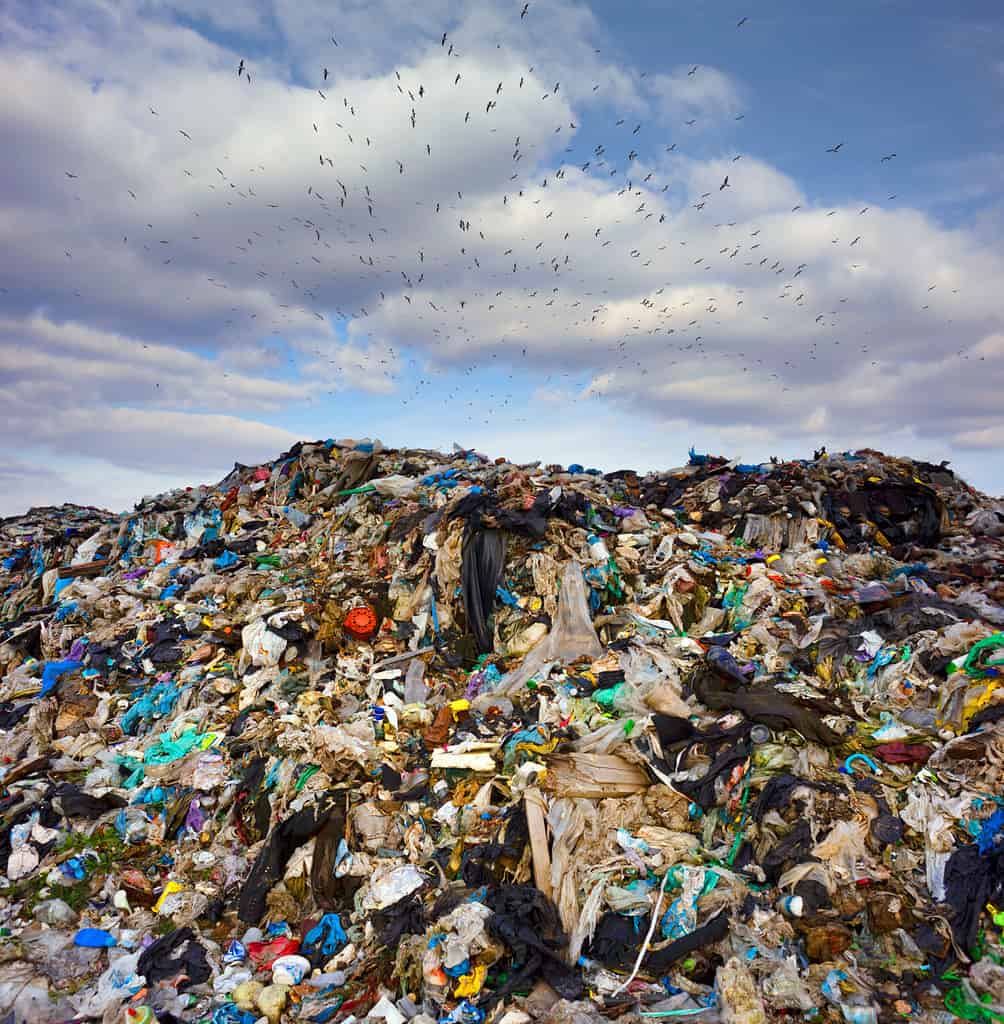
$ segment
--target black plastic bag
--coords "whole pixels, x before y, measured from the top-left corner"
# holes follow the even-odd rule
[[[467,525],[463,546],[461,572],[462,598],[468,625],[476,640],[480,653],[492,652],[493,647],[492,629],[489,622],[497,588],[502,578],[505,555],[505,538],[501,531]]]
[[[330,815],[330,809],[322,811],[312,806],[304,808],[285,820],[272,831],[255,861],[240,894],[238,916],[243,923],[257,924],[265,913],[267,893],[282,878],[289,860],[295,851],[320,831]]]

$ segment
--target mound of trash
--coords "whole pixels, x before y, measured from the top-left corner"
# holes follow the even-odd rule
[[[752,466],[692,452],[685,467],[650,475],[492,460],[474,451],[393,450],[371,441],[301,442],[269,464],[236,467],[221,482],[148,497],[123,516],[67,504],[0,521],[0,1018],[11,1023],[72,1021],[383,1024],[589,1024],[612,1018],[760,1024],[769,1021],[1004,1021],[1004,505],[970,488],[948,468],[867,450]]]

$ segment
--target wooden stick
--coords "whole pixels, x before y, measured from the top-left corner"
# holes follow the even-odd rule
[[[551,884],[551,864],[545,815],[545,803],[540,791],[536,786],[526,790],[524,797],[531,847],[535,885],[549,900],[554,896]]]

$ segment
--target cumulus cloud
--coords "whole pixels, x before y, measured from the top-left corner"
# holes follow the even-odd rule
[[[702,128],[708,120],[737,116],[743,110],[743,92],[737,81],[726,72],[711,66],[678,67],[668,74],[656,74],[647,79],[647,91],[656,99],[658,112],[667,120],[676,124],[695,119]]]
[[[57,412],[26,426],[25,443],[36,446],[58,447],[64,454],[68,451],[128,467],[161,473],[212,474],[236,461],[251,463],[264,461],[295,442],[296,434],[284,429],[224,414],[206,413],[157,412],[137,408],[85,409],[76,408]]]
[[[643,76],[608,56],[594,12],[569,0],[533,7],[533,30],[500,4],[440,1],[405,9],[399,5],[242,0],[225,14],[194,0],[106,6],[74,0],[64,4],[11,4],[0,17],[0,140],[19,156],[0,165],[1,401],[23,443],[128,467],[199,472],[272,454],[293,440],[293,413],[329,394],[416,397],[427,379],[487,367],[499,376],[498,397],[522,381],[540,405],[584,409],[577,430],[630,413],[663,430],[711,429],[718,438],[806,444],[829,432],[875,445],[899,431],[969,449],[999,449],[999,398],[1004,380],[1004,327],[995,288],[1004,271],[995,237],[943,225],[929,213],[880,194],[830,204],[785,169],[745,151],[730,135],[736,118],[756,108],[753,88],[713,65]],[[237,76],[237,37],[246,45],[251,82]],[[573,367],[577,379],[541,383]],[[495,419],[500,443],[514,434]]]

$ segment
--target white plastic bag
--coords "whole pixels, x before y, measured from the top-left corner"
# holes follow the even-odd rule
[[[258,619],[243,627],[241,635],[243,647],[246,655],[250,657],[252,664],[257,667],[272,667],[278,664],[288,644],[286,640],[277,634],[270,631],[263,619]]]
[[[583,657],[595,659],[603,655],[604,649],[597,636],[590,617],[587,591],[580,563],[573,560],[566,563],[562,573],[562,584],[553,628],[524,660],[523,664],[505,676],[499,688],[501,692],[510,692],[519,688],[549,663],[568,663]]]
[[[366,908],[370,910],[382,909],[395,903],[419,889],[425,883],[425,878],[417,868],[411,865],[405,865],[386,870],[378,870],[372,879],[363,901]]]
[[[382,496],[398,498],[403,498],[409,496],[417,489],[419,482],[418,478],[411,478],[396,474],[386,477],[372,480],[371,483],[376,491]]]

